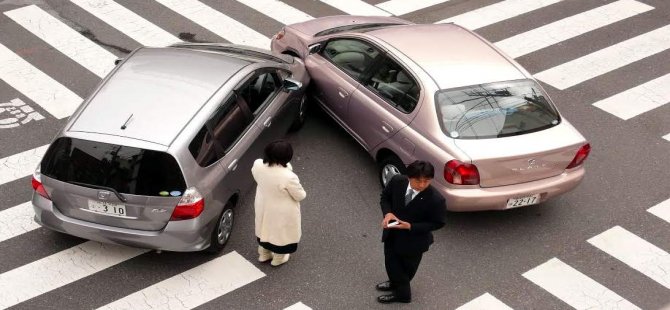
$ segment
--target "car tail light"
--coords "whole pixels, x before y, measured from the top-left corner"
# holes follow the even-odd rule
[[[451,160],[445,164],[444,169],[444,177],[447,182],[452,184],[463,185],[478,185],[480,182],[480,178],[478,170],[476,166],[472,164],[464,163],[458,160]]]
[[[205,204],[203,196],[194,188],[192,187],[187,189],[178,204],[173,211],[170,220],[174,221],[179,220],[183,220],[192,219],[197,217],[201,214],[204,209]]]
[[[38,167],[33,174],[32,181],[32,188],[41,196],[47,199],[51,200],[51,199],[47,193],[41,181],[41,175],[40,168],[38,165]]]
[[[275,38],[276,40],[280,40],[284,37],[285,33],[285,29],[283,28],[275,35]]]
[[[583,145],[577,152],[574,158],[571,162],[566,168],[567,169],[575,168],[576,167],[580,165],[585,161],[589,154],[591,149],[590,144],[586,143],[588,144]]]

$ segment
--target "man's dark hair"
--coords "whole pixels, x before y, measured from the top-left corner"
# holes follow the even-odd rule
[[[281,140],[277,140],[267,145],[264,150],[264,155],[263,162],[271,166],[276,165],[280,165],[286,167],[288,162],[292,159],[293,154],[293,150],[291,144],[285,141]]]
[[[432,164],[426,161],[417,160],[407,166],[406,170],[406,174],[408,178],[427,178],[434,179],[434,168]]]

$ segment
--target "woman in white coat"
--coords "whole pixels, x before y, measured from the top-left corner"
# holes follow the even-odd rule
[[[306,197],[306,193],[302,187],[297,176],[293,171],[289,162],[292,158],[293,152],[291,145],[287,142],[279,140],[268,144],[264,151],[264,158],[255,161],[251,170],[257,185],[255,200],[255,232],[259,245],[258,250],[260,263],[272,259],[271,265],[278,266],[288,261],[290,253],[296,252],[301,235],[301,224],[300,201]]]

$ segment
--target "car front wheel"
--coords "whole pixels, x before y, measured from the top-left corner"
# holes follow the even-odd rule
[[[395,175],[400,174],[405,174],[405,166],[400,159],[396,156],[388,156],[379,162],[379,173],[380,183],[384,188],[388,183]]]

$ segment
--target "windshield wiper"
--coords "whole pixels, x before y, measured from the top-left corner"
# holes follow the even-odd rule
[[[68,183],[96,189],[100,189],[109,191],[113,193],[117,196],[117,198],[123,202],[127,202],[127,199],[117,191],[114,189],[110,187],[108,187],[97,185],[80,182],[73,181],[69,181]]]

